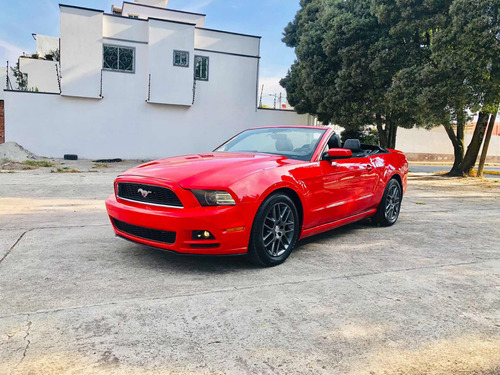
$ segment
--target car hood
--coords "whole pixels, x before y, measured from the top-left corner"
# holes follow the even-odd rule
[[[246,153],[214,152],[205,154],[195,154],[168,158],[158,160],[144,164],[129,170],[120,176],[125,176],[129,175],[149,177],[168,180],[176,183],[185,188],[207,188],[212,187],[216,188],[227,187],[244,177],[264,169],[268,169],[299,162],[288,159],[283,156],[266,154]]]

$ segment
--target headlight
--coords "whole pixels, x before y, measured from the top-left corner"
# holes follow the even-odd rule
[[[224,191],[208,190],[192,190],[193,193],[202,206],[230,206],[235,205],[235,201],[229,193]]]

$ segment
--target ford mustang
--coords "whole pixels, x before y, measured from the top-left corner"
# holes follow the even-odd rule
[[[273,266],[284,262],[293,250],[298,240],[350,223],[369,218],[379,226],[391,226],[397,221],[407,182],[408,164],[405,155],[398,151],[360,143],[358,139],[348,139],[342,144],[338,135],[330,127],[276,126],[245,130],[229,140],[210,153],[173,157],[150,162],[136,167],[122,174],[115,180],[114,193],[106,201],[107,210],[115,233],[120,237],[145,245],[184,254],[213,255],[233,255],[246,254],[256,263],[263,266]]]

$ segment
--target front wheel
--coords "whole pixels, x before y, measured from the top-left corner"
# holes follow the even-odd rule
[[[284,262],[291,253],[296,244],[300,227],[297,210],[294,203],[287,195],[281,194],[275,194],[267,198],[260,207],[255,217],[251,234],[248,253],[252,261],[256,264],[269,267],[278,265]]]
[[[402,198],[402,189],[400,183],[395,179],[391,179],[388,183],[385,190],[381,201],[377,209],[377,211],[373,219],[375,223],[384,226],[390,226],[394,224],[397,220],[399,216]]]

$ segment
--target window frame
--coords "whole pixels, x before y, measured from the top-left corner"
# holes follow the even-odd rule
[[[190,55],[189,51],[179,50],[173,50],[173,66],[176,67],[189,68],[190,64]],[[176,53],[183,53],[187,54],[187,65],[177,65],[175,61]]]
[[[210,67],[210,56],[196,55],[194,57],[194,78],[195,80],[204,81],[209,81],[209,79],[210,73],[209,75]],[[205,78],[197,78],[196,75],[196,57],[208,59],[207,60],[207,77]]]
[[[102,69],[105,71],[123,73],[135,74],[136,68],[136,47],[128,46],[113,44],[104,44],[103,42],[102,64]],[[113,47],[118,48],[118,59],[117,61],[118,65],[118,69],[106,68],[104,66],[104,51],[105,47]],[[120,63],[120,48],[129,49],[133,50],[132,70],[125,70],[119,69]]]

